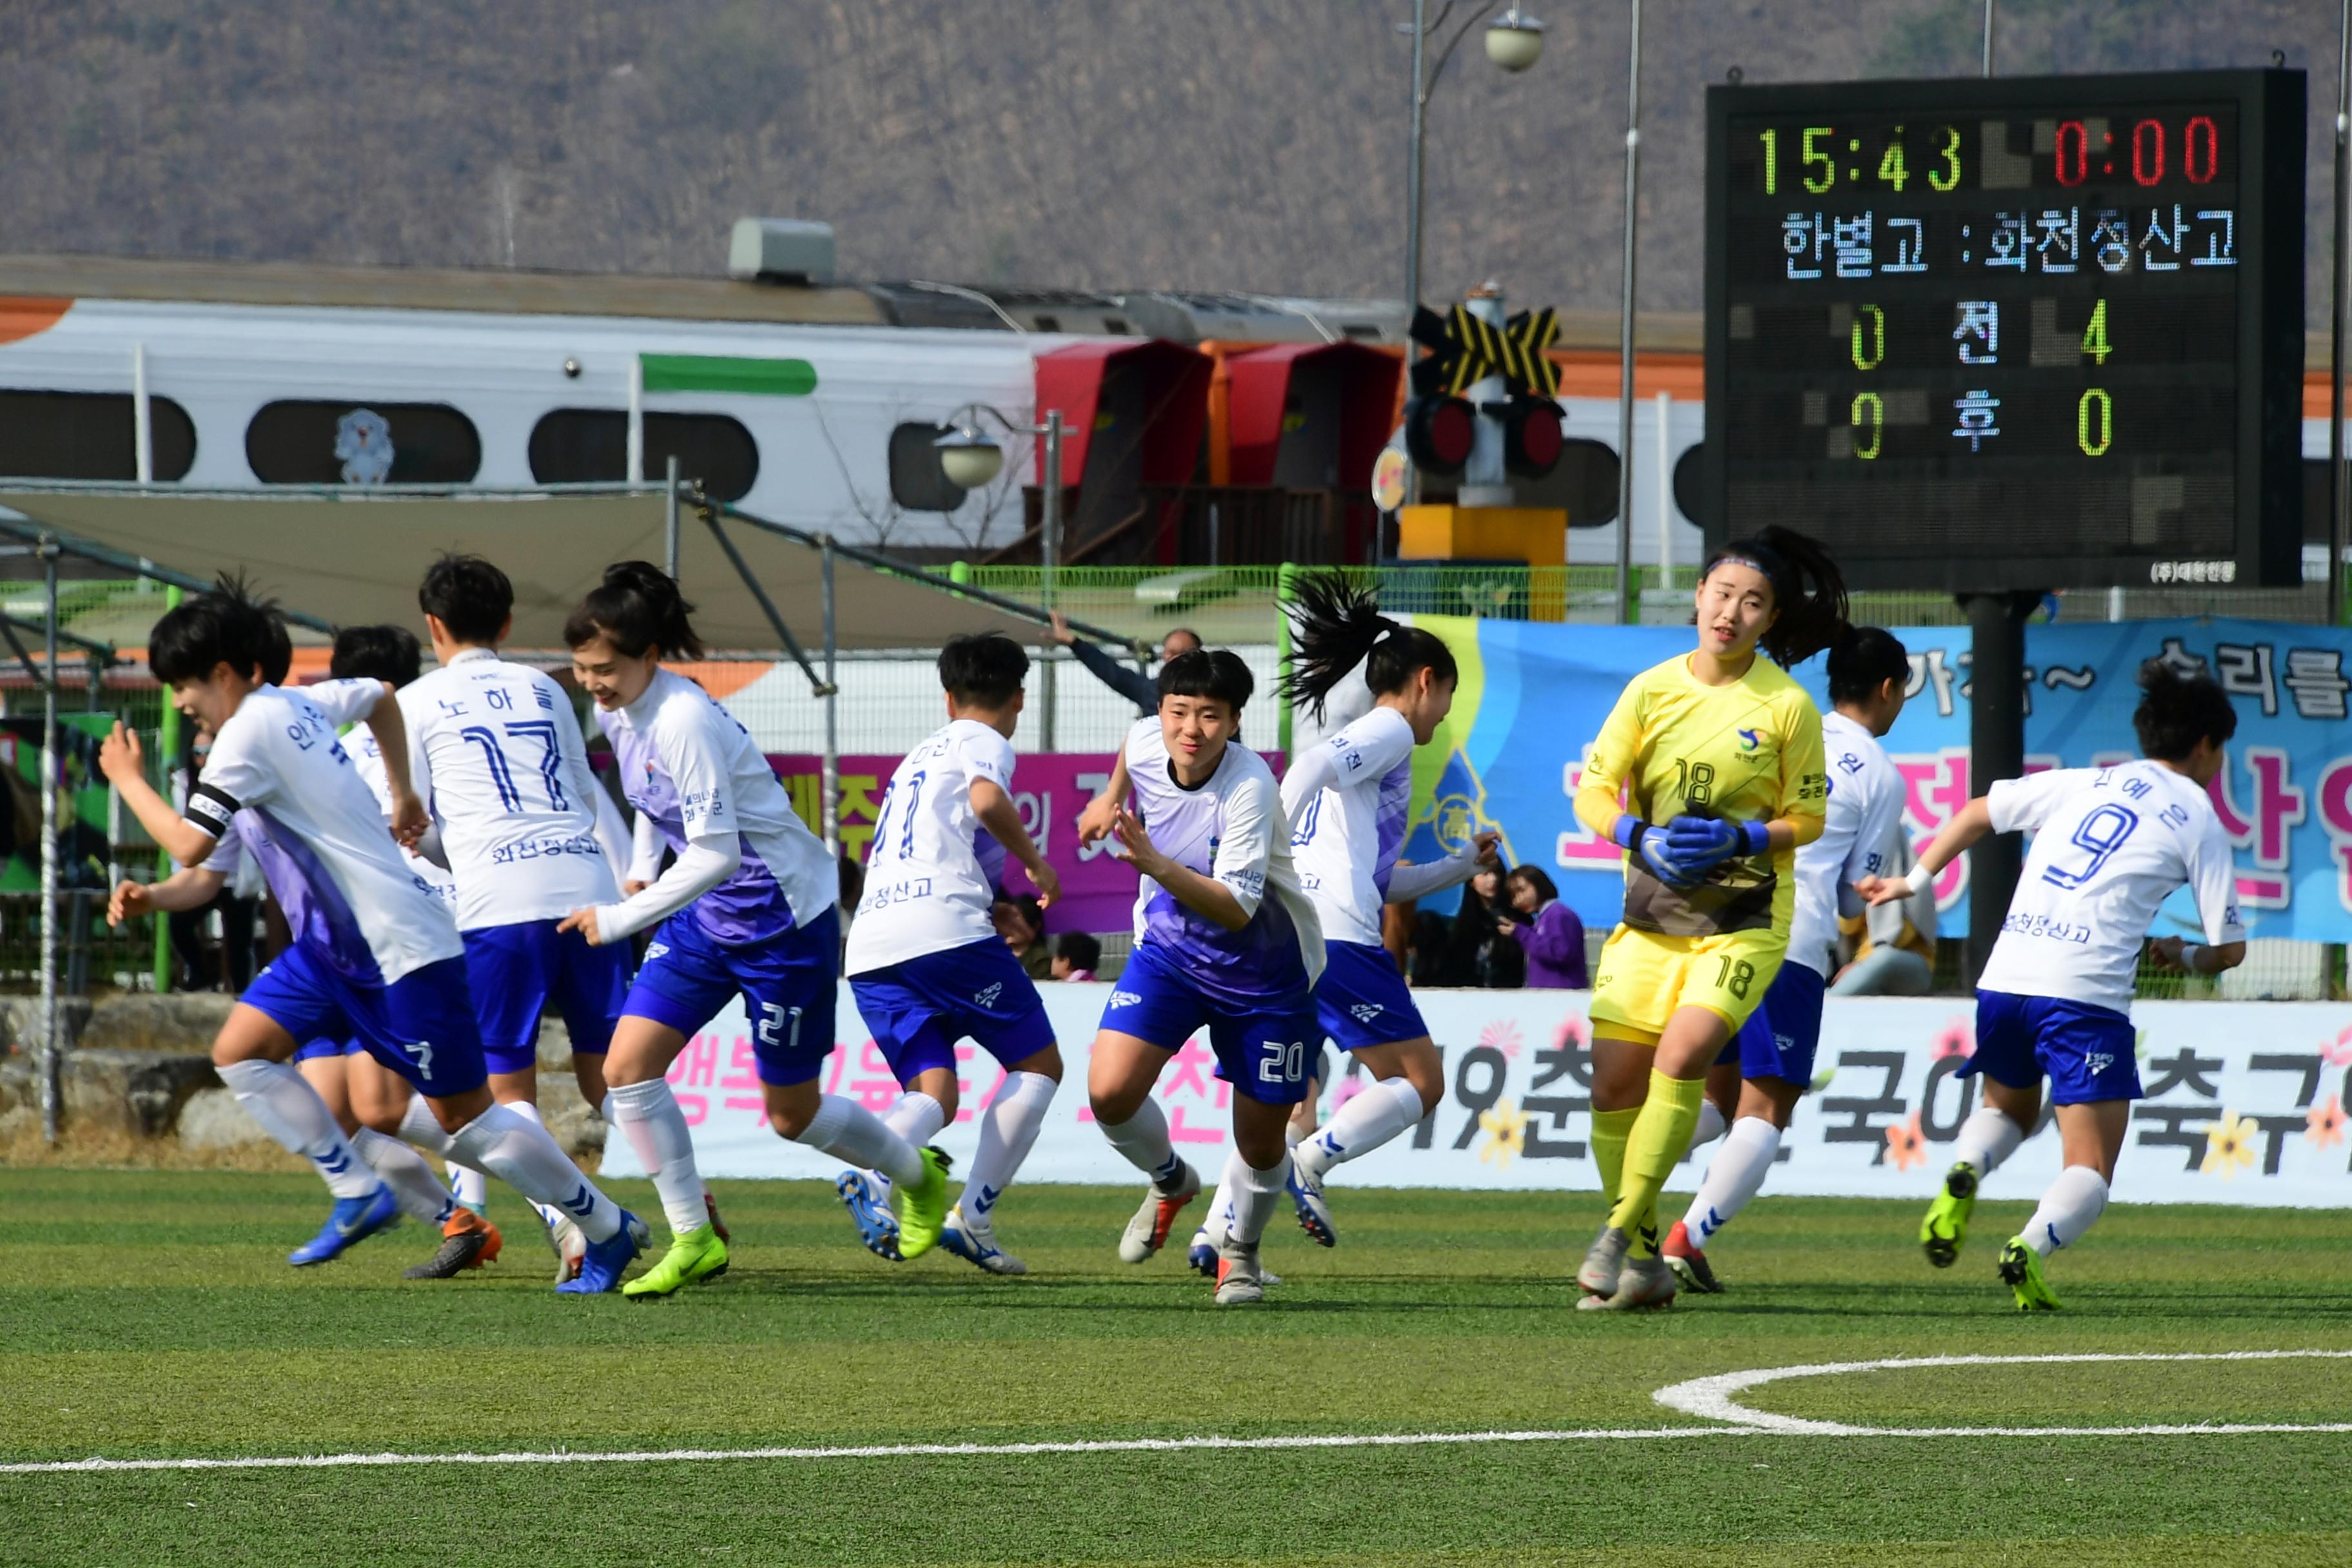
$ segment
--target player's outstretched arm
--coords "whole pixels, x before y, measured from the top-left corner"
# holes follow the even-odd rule
[[[173,913],[203,908],[213,900],[227,879],[224,873],[189,866],[155,883],[144,884],[125,879],[118,884],[110,897],[107,918],[110,927],[119,927],[125,920],[152,913]]]
[[[1128,768],[1125,747],[1123,742],[1115,760],[1112,774],[1103,792],[1085,807],[1079,818],[1078,834],[1081,844],[1093,844],[1111,835],[1116,818],[1129,798],[1132,779]]]
[[[1128,853],[1128,858],[1142,875],[1151,878],[1181,904],[1229,931],[1240,931],[1248,925],[1255,910],[1244,907],[1236,893],[1223,882],[1188,868],[1160,851],[1152,843],[1142,822],[1123,807],[1116,812],[1112,831]]]
[[[118,721],[100,750],[100,768],[151,837],[173,859],[193,867],[208,857],[216,840],[214,833],[183,816],[146,779],[142,751],[136,735]]]
[[[1394,865],[1384,901],[1403,904],[1467,881],[1482,868],[1498,868],[1499,833],[1490,830],[1476,834],[1471,843],[1441,861],[1419,864],[1399,861]]]
[[[2186,973],[2211,976],[2240,966],[2246,957],[2247,945],[2244,940],[2217,944],[2195,943],[2179,936],[2158,937],[2150,945],[2151,955],[2166,967]]]
[[[1924,893],[1931,893],[1935,878],[1948,864],[1993,830],[1987,797],[1978,796],[1955,815],[1925,849],[1907,879],[1867,878],[1854,885],[1856,892],[1871,905],[1881,905]]]
[[[382,682],[382,693],[364,721],[378,743],[384,770],[392,809],[390,820],[393,835],[404,847],[414,847],[432,823],[413,782],[404,719],[390,682]]]
[[[971,799],[974,814],[983,826],[1024,867],[1036,889],[1040,909],[1050,908],[1061,896],[1057,874],[1038,850],[1022,823],[1015,804],[992,779],[975,778],[971,784]]]

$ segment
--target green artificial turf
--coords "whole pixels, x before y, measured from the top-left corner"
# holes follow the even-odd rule
[[[0,1171],[0,1461],[394,1452],[617,1450],[1706,1426],[1651,1397],[1662,1385],[1739,1369],[1939,1355],[2352,1348],[2352,1213],[2118,1207],[2051,1272],[2068,1310],[2023,1318],[1990,1275],[1993,1249],[2025,1209],[1988,1204],[1959,1268],[1931,1271],[1911,1244],[1914,1205],[1765,1198],[1711,1252],[1732,1291],[1658,1316],[1577,1313],[1568,1279],[1598,1217],[1594,1195],[1335,1191],[1344,1245],[1326,1253],[1286,1228],[1268,1240],[1268,1265],[1289,1278],[1262,1310],[1217,1310],[1174,1255],[1129,1268],[1112,1251],[1134,1192],[1031,1186],[1005,1200],[999,1234],[1036,1272],[998,1280],[942,1255],[896,1268],[863,1253],[828,1189],[814,1184],[722,1184],[737,1256],[727,1279],[666,1302],[559,1298],[528,1214],[501,1194],[508,1252],[483,1275],[432,1285],[399,1279],[430,1239],[405,1229],[311,1271],[281,1261],[325,1209],[309,1177]],[[1744,1434],[1475,1445],[0,1475],[0,1563],[1467,1563],[1774,1564],[2352,1563],[2352,1434],[1909,1437]],[[1738,1396],[1751,1410],[1858,1426],[1986,1427],[2352,1421],[2352,1360],[1905,1368],[1769,1383]],[[642,1184],[615,1184],[623,1202],[658,1214]]]

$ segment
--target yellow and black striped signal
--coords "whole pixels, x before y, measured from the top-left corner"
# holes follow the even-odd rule
[[[1554,309],[1520,312],[1497,328],[1456,304],[1443,317],[1424,307],[1417,307],[1409,337],[1431,352],[1412,366],[1412,387],[1417,395],[1458,396],[1475,383],[1492,377],[1502,377],[1509,392],[1549,398],[1557,393],[1559,371],[1544,355],[1559,333]]]

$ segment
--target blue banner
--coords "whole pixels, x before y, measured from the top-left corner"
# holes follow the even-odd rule
[[[2131,722],[2140,661],[2155,656],[2211,674],[2232,696],[2240,720],[2226,769],[2210,794],[2236,851],[2240,904],[2253,936],[2341,943],[2352,940],[2352,722],[2347,722],[2352,632],[2335,628],[2220,619],[2034,625],[2027,628],[2028,769],[2093,766],[2139,755]],[[1464,669],[1453,715],[1416,766],[1414,809],[1405,858],[1430,859],[1487,826],[1503,832],[1511,859],[1550,867],[1566,902],[1591,927],[1613,926],[1621,911],[1622,868],[1617,847],[1582,830],[1570,805],[1587,747],[1628,679],[1693,647],[1689,628],[1586,626],[1422,616],[1416,621],[1447,639]],[[1967,627],[1894,627],[1911,655],[1910,704],[1884,743],[1907,782],[1906,827],[1921,846],[1983,784],[1971,777],[1968,747],[1970,638]],[[1938,880],[1938,908],[1946,932],[1967,929],[1966,858]],[[2184,891],[2167,910],[2165,930],[2192,932],[2198,926]],[[1826,708],[1825,672],[1818,658],[1795,672]]]

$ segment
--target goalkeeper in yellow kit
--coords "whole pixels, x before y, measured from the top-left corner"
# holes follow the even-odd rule
[[[1786,952],[1794,897],[1794,850],[1822,835],[1828,788],[1820,716],[1812,700],[1783,671],[1828,646],[1844,623],[1845,591],[1836,566],[1810,538],[1776,526],[1716,551],[1696,592],[1698,648],[1636,676],[1621,696],[1592,747],[1573,804],[1581,823],[1626,849],[1624,919],[1601,950],[1592,1002],[1593,1146],[1611,1213],[1577,1275],[1584,1308],[1662,1307],[1674,1299],[1675,1278],[1661,1258],[1655,1206],[1664,1178],[1686,1151],[1700,1111],[1706,1073],[1765,995]]]

